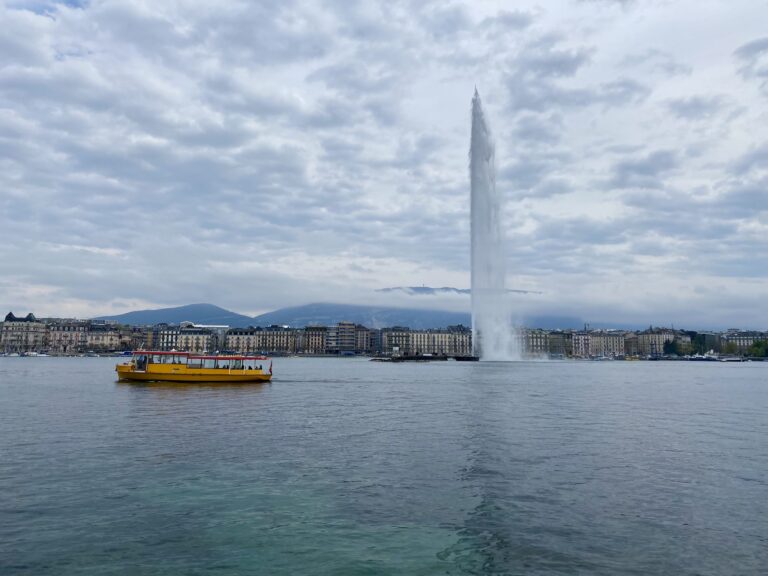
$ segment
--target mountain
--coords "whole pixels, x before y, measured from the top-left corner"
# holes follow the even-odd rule
[[[124,324],[135,325],[149,325],[161,323],[178,324],[184,321],[189,321],[197,324],[226,325],[233,327],[246,327],[255,323],[251,317],[233,312],[211,304],[192,304],[178,307],[136,311],[113,316],[106,316],[95,319],[114,321]]]
[[[314,303],[301,306],[280,309],[254,317],[239,314],[211,304],[195,304],[170,308],[135,311],[119,315],[96,318],[132,325],[149,325],[161,323],[178,324],[184,321],[202,324],[227,325],[233,327],[284,325],[299,328],[309,325],[333,325],[342,321],[349,321],[372,328],[403,326],[415,329],[444,328],[451,325],[461,324],[471,327],[471,315],[467,313],[436,310],[322,303]],[[524,319],[524,326],[547,329],[583,328],[584,322],[577,318],[556,316],[532,316]],[[591,327],[621,327],[616,325],[594,323]]]
[[[365,306],[323,303],[315,303],[306,305],[281,309],[255,317],[252,322],[257,326],[266,326],[274,324],[301,327],[309,325],[332,325],[342,321],[352,322],[372,328],[378,328],[396,326],[405,326],[415,329],[440,328],[460,324],[471,326],[471,318],[468,313],[420,309],[413,309],[373,306]]]
[[[385,293],[389,293],[398,292],[410,295],[440,295],[451,294],[470,295],[472,290],[465,288],[445,287],[411,286],[399,286],[397,287],[392,287],[377,289],[376,292]],[[540,294],[543,292],[515,289],[506,289],[506,293],[533,294]]]

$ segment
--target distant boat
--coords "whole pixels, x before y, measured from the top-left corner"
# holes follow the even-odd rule
[[[167,351],[134,351],[130,362],[115,365],[119,380],[191,383],[192,382],[227,383],[268,382],[272,379],[272,361],[266,369],[264,364],[270,358],[263,356],[224,355],[195,355],[188,352]]]

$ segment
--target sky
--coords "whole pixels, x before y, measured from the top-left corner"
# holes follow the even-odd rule
[[[68,2],[7,0],[0,15],[0,308],[40,316],[87,317],[207,301],[247,315],[316,301],[469,310],[469,297],[455,292],[432,296],[377,290],[397,286],[469,286],[469,147],[471,96],[477,86],[496,142],[497,189],[503,194],[508,287],[532,293],[511,293],[516,315],[569,315],[593,322],[636,323],[696,328],[734,327],[768,329],[768,0],[596,0],[493,2],[412,1],[350,2],[346,0],[214,3],[197,0]]]

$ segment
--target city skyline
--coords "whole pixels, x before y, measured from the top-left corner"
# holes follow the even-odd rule
[[[732,325],[764,329],[768,324],[768,144],[759,128],[768,121],[768,5],[751,2],[518,2],[514,11],[504,11],[499,3],[386,3],[295,2],[214,8],[185,2],[159,6],[128,2],[7,1],[0,10],[4,32],[0,53],[0,206],[1,250],[0,306],[7,310],[89,317],[210,300],[250,314],[318,300],[469,311],[467,294],[380,292],[390,286],[469,286],[469,98],[477,84],[494,127],[499,188],[506,201],[507,285],[531,294],[510,294],[519,315],[549,313],[622,323],[662,320],[679,326]]]

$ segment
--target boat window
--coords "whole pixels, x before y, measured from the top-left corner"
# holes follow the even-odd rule
[[[187,366],[190,368],[202,368],[203,366],[203,359],[197,358],[188,358],[187,362]]]
[[[203,367],[206,368],[215,368],[216,366],[216,360],[211,358],[205,358],[207,359],[203,359]]]

